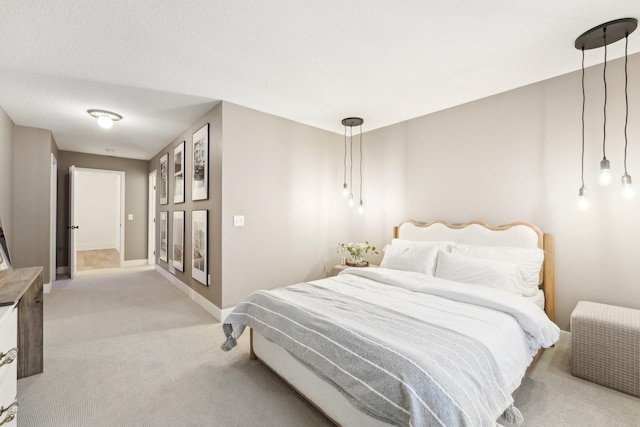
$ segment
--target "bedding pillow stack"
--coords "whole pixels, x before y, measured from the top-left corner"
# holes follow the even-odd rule
[[[454,242],[418,242],[400,239],[393,239],[391,244],[387,245],[384,250],[384,255],[380,267],[392,269],[417,272],[433,276],[435,272],[436,263],[439,250],[449,252]]]
[[[544,250],[537,248],[525,248],[486,246],[459,244],[450,241],[430,242],[422,242],[399,239],[393,239],[391,243],[384,248],[384,256],[380,266],[384,268],[417,272],[463,283],[476,284],[501,289],[527,297],[538,295],[540,280],[540,272],[544,258]]]
[[[523,248],[483,246],[456,244],[451,251],[454,254],[462,255],[485,260],[489,260],[510,263],[516,265],[522,276],[522,281],[520,287],[522,295],[526,297],[533,296],[537,294],[539,288],[541,267],[544,260],[544,250],[537,248]]]

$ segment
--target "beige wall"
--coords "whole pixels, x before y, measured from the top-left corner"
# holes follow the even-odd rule
[[[35,266],[42,266],[44,270],[44,283],[50,283],[50,250],[51,246],[50,235],[51,159],[52,147],[55,143],[52,136],[51,131],[47,130],[16,126],[14,131],[13,208],[13,219],[11,248],[13,265],[16,268]]]
[[[10,246],[12,247],[12,243],[14,235],[12,231],[13,225],[12,199],[13,195],[13,180],[14,124],[4,110],[0,106],[0,217]]]
[[[341,195],[343,174],[342,163],[343,150],[342,136],[225,102],[223,106],[222,231],[222,258],[223,308],[235,306],[250,293],[259,289],[269,289],[302,281],[322,278],[338,258],[335,250],[338,243],[348,238],[348,208]],[[245,227],[233,227],[233,215],[245,215]]]
[[[365,177],[369,191],[369,209],[364,221],[351,221],[351,238],[382,244],[390,239],[392,226],[407,218],[426,221],[440,219],[456,222],[479,220],[499,224],[522,220],[533,222],[556,237],[556,320],[561,328],[568,329],[570,313],[579,299],[640,308],[640,288],[637,282],[640,272],[637,256],[640,251],[640,228],[636,224],[640,214],[640,196],[630,202],[621,198],[619,181],[623,173],[624,121],[623,62],[619,60],[608,63],[607,157],[611,161],[615,184],[606,190],[597,186],[597,174],[602,152],[602,65],[586,70],[587,92],[585,182],[590,191],[591,207],[586,213],[577,209],[577,195],[580,184],[581,107],[580,71],[364,134],[371,173]],[[638,106],[640,102],[640,87],[630,80],[629,93],[630,105],[628,170],[638,188],[640,181]],[[640,70],[640,55],[633,55],[629,60],[629,70]]]
[[[222,184],[221,177],[223,128],[222,123],[222,104],[218,104],[154,157],[150,160],[149,172],[156,170],[157,183],[156,218],[156,262],[158,266],[168,271],[172,259],[170,251],[173,243],[172,216],[173,211],[185,211],[184,260],[184,271],[175,271],[175,276],[190,287],[220,308],[222,300],[221,263],[221,220],[220,216],[222,195]],[[208,269],[211,282],[209,286],[205,286],[191,277],[191,211],[208,209]],[[192,201],[191,181],[192,167],[192,134],[209,122],[209,196],[207,200]],[[173,155],[173,148],[185,141],[185,203],[173,204],[174,189],[173,174],[174,170]],[[169,184],[168,204],[160,206],[160,156],[169,153],[168,186]],[[168,220],[168,262],[160,261],[159,256],[160,252],[159,221],[161,211],[166,211]]]
[[[57,240],[58,244],[57,261],[57,266],[68,266],[68,234],[66,227],[69,223],[69,167],[73,165],[84,168],[121,171],[125,171],[125,218],[129,213],[133,214],[133,221],[125,220],[124,261],[147,259],[148,229],[148,177],[149,161],[130,159],[66,151],[60,150],[58,154],[58,183]]]
[[[186,203],[173,205],[173,181],[169,179],[169,205],[157,205],[158,212],[167,210],[169,219],[174,210],[185,210],[185,272],[175,271],[176,277],[222,309],[234,306],[255,290],[272,288],[301,281],[322,278],[337,259],[335,250],[337,243],[348,238],[347,208],[340,194],[342,182],[342,138],[338,135],[229,103],[223,102],[209,112],[151,160],[150,171],[157,170],[159,187],[159,158],[169,152],[169,177],[173,171],[173,148],[182,141],[186,141]],[[209,200],[191,202],[191,134],[206,123],[210,123],[210,151]],[[191,212],[195,209],[209,209],[209,268],[212,284],[207,288],[191,278]],[[233,215],[245,215],[245,227],[233,227]],[[159,266],[169,271],[169,265],[156,257]],[[160,254],[158,240],[155,254]],[[172,236],[170,220],[168,236]]]

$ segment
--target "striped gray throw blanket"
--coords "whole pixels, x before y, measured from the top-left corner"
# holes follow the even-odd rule
[[[227,318],[223,326],[227,339],[222,348],[229,351],[246,326],[254,329],[266,338],[281,346],[316,374],[339,390],[356,408],[369,415],[391,424],[401,426],[495,426],[498,418],[503,414],[515,416],[518,410],[512,406],[513,400],[494,357],[483,344],[474,339],[447,328],[430,324],[401,310],[404,304],[421,304],[414,291],[374,282],[375,292],[356,281],[347,280],[336,285],[336,281],[323,280],[267,291],[259,291],[237,306]]]

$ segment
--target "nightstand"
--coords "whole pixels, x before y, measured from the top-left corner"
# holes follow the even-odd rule
[[[351,268],[350,266],[346,265],[339,264],[332,267],[332,268],[327,277],[332,277],[338,275],[339,273],[347,268]],[[366,267],[352,267],[355,268],[377,268],[380,266],[372,264],[370,264]]]

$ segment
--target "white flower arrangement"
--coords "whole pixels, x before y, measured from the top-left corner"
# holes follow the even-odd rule
[[[364,255],[371,252],[372,253],[378,254],[376,247],[371,245],[367,240],[363,243],[359,242],[341,243],[338,245],[337,252],[346,252],[350,255],[351,261],[355,263],[359,263],[363,261]]]

